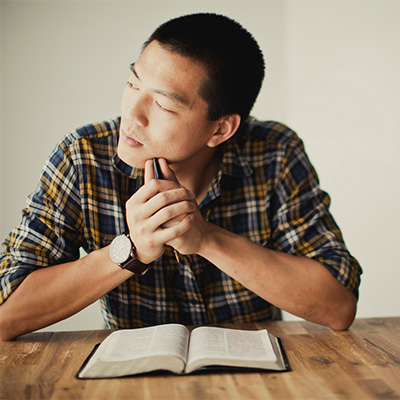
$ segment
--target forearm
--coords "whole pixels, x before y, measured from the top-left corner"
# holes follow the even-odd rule
[[[0,308],[0,323],[1,339],[10,340],[25,333],[39,329],[66,318],[81,310],[123,282],[132,275],[129,271],[123,270],[113,263],[108,257],[108,247],[94,252],[76,261],[37,270],[26,277],[22,283]]]
[[[291,255],[265,248],[254,243],[244,237],[232,233],[208,223],[206,240],[199,250],[199,255],[203,256],[230,276],[267,301],[282,309],[307,320],[329,326],[335,329],[346,329],[353,321],[356,309],[356,297],[333,277],[327,269],[318,262],[309,258]]]

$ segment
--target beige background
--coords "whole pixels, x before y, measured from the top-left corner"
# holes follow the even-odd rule
[[[399,315],[400,297],[398,289],[400,280],[399,239],[400,170],[399,166],[400,86],[400,2],[393,1],[148,1],[1,1],[1,240],[18,223],[26,196],[34,190],[44,161],[59,139],[70,130],[87,123],[118,116],[120,98],[128,73],[128,64],[136,59],[142,43],[156,26],[168,19],[183,14],[202,11],[223,13],[237,20],[253,33],[263,50],[267,64],[267,78],[253,114],[260,119],[272,119],[284,122],[297,131],[304,141],[311,160],[319,173],[322,187],[332,196],[332,211],[343,232],[347,244],[364,268],[358,312],[359,317],[388,316]],[[84,311],[50,329],[88,329],[102,326],[98,302]]]

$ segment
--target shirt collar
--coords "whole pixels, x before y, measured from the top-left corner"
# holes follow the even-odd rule
[[[238,179],[246,177],[252,174],[253,170],[250,166],[246,158],[242,154],[240,150],[242,143],[241,143],[246,133],[247,128],[244,126],[236,135],[225,143],[222,150],[223,152],[221,166],[216,176],[211,183],[208,193],[199,206],[201,208],[221,195],[222,187],[223,186],[222,182],[225,178],[232,179]]]
[[[223,155],[221,167],[222,173],[227,175],[232,176],[237,178],[244,177],[251,175],[253,171],[244,155],[242,153],[241,149],[244,145],[246,137],[248,134],[249,127],[248,123],[244,123],[236,134],[224,144]]]
[[[119,157],[117,153],[115,153],[112,159],[112,162],[114,166],[120,173],[133,179],[142,179],[144,175],[144,171],[145,170],[134,167],[132,167],[127,164],[122,160]]]

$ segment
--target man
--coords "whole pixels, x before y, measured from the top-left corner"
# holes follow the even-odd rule
[[[296,134],[284,125],[273,122],[260,122],[248,117],[264,78],[264,61],[257,43],[239,24],[225,17],[211,14],[197,14],[178,18],[161,25],[145,44],[142,54],[132,66],[121,104],[121,118],[84,127],[65,136],[47,162],[37,190],[28,200],[21,224],[6,239],[2,258],[0,319],[2,340],[8,340],[68,317],[100,298],[104,317],[108,327],[129,328],[162,323],[209,324],[233,321],[258,321],[279,318],[279,310],[283,309],[306,319],[338,329],[348,329],[355,316],[361,269],[344,245],[340,232],[329,212],[329,196],[320,190],[317,177]],[[162,177],[156,180],[152,158],[158,158]],[[87,256],[79,258],[79,247],[86,249]]]

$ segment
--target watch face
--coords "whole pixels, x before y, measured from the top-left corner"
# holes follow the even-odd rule
[[[111,260],[116,263],[120,264],[126,261],[130,256],[132,247],[130,239],[125,235],[118,235],[112,242],[110,246],[110,252],[109,250]]]

